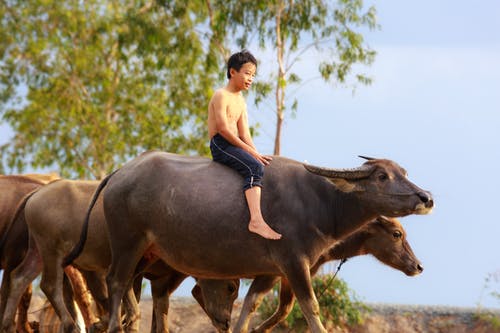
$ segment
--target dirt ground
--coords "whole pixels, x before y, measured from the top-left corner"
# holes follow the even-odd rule
[[[465,308],[377,304],[368,304],[372,311],[365,315],[364,323],[360,326],[343,329],[332,330],[332,333],[457,333],[500,333],[500,310],[483,310],[483,314],[487,313],[495,319],[478,319],[478,310],[474,308]],[[169,314],[170,333],[213,333],[217,332],[204,312],[192,298],[184,297],[176,297],[171,299],[171,306]],[[141,314],[140,333],[150,332],[152,301],[144,298],[141,302]],[[38,297],[34,299],[30,311],[30,320],[37,320],[45,303]],[[239,299],[235,304],[232,321],[233,328],[241,308],[241,303]],[[279,333],[306,333],[307,331],[299,331],[282,328],[277,328],[272,332]],[[260,321],[256,315],[252,322],[251,327]]]

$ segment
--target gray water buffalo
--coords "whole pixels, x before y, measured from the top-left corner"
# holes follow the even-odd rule
[[[0,314],[2,318],[2,332],[14,332],[15,306],[19,299],[21,290],[43,271],[40,286],[62,320],[67,325],[73,325],[73,319],[76,315],[76,310],[70,297],[71,288],[65,278],[65,273],[61,267],[61,260],[77,241],[78,235],[73,235],[82,222],[74,218],[78,213],[81,206],[81,220],[85,214],[85,201],[78,205],[75,199],[81,197],[81,193],[88,192],[90,197],[99,182],[82,182],[80,187],[76,186],[67,186],[77,181],[60,180],[45,186],[25,197],[19,206],[14,223],[24,223],[28,225],[29,231],[29,246],[23,261],[12,271],[9,292],[6,296],[4,312]],[[99,242],[99,236],[92,248],[96,250],[98,260],[94,260],[93,268],[98,267],[104,261],[106,265],[110,262],[109,247],[108,242]],[[106,229],[102,221],[102,226],[96,233],[106,234]],[[107,266],[101,270],[101,276],[106,274]],[[99,224],[95,227],[92,219],[92,228],[99,228]],[[81,261],[85,261],[86,256],[82,256]]]
[[[98,190],[103,189],[104,210],[110,238],[112,261],[107,279],[110,296],[110,332],[122,332],[119,314],[121,299],[132,278],[136,264],[146,253],[154,253],[176,270],[196,277],[229,279],[262,275],[280,275],[286,277],[299,303],[312,333],[326,332],[320,320],[318,304],[311,285],[310,268],[319,259],[320,255],[337,241],[379,216],[397,217],[412,214],[427,214],[432,210],[433,202],[431,195],[408,180],[406,171],[393,161],[382,159],[372,159],[355,169],[332,169],[313,166],[277,156],[266,169],[264,180],[266,188],[262,197],[262,213],[269,225],[284,236],[280,241],[270,241],[248,232],[246,226],[249,219],[248,210],[242,190],[242,179],[236,172],[207,158],[182,156],[163,152],[149,152],[139,156],[105,179]],[[85,245],[85,225],[80,243],[65,260],[65,264],[71,263]],[[100,194],[97,190],[94,199]]]
[[[99,182],[95,181],[83,181],[61,180],[44,187],[24,198],[19,206],[14,223],[23,223],[29,227],[29,247],[23,260],[11,274],[12,279],[10,286],[2,321],[3,332],[14,332],[15,307],[22,292],[35,277],[42,273],[41,288],[51,303],[61,320],[61,326],[64,332],[72,332],[77,329],[74,321],[76,311],[70,298],[71,290],[63,277],[68,274],[69,265],[63,272],[62,261],[79,239],[79,231],[84,220],[89,202]],[[90,216],[88,241],[81,256],[74,262],[74,266],[80,269],[89,283],[89,288],[99,307],[107,309],[107,293],[104,281],[111,258],[108,237],[100,200]],[[197,287],[197,299],[199,303],[203,298],[205,309],[214,323],[222,332],[229,328],[230,314],[226,310],[228,306],[219,302],[233,302],[235,297],[227,285],[234,285],[234,282],[199,280]],[[143,258],[142,262],[143,268],[137,269],[142,272],[151,280],[154,301],[159,313],[164,313],[168,307],[168,296],[187,276],[174,270],[150,255],[148,259]],[[136,301],[131,289],[125,299],[129,307],[128,322],[136,322],[139,316],[135,305]],[[167,331],[163,315],[157,319],[157,332]],[[205,296],[206,291],[221,290],[221,297],[216,298]],[[224,313],[217,313],[220,308]]]
[[[8,291],[8,286],[10,282],[10,273],[22,260],[28,246],[28,240],[27,227],[25,223],[10,224],[15,214],[17,206],[24,196],[33,191],[39,188],[56,177],[55,175],[48,176],[40,174],[31,174],[29,175],[0,175],[0,269],[4,269],[0,291],[0,319],[4,306],[4,297]],[[22,300],[19,304],[18,309],[18,323],[17,330],[20,332],[31,332],[27,317],[27,311],[31,297],[31,283],[25,288]]]
[[[311,276],[315,275],[321,266],[328,261],[335,260],[348,259],[357,256],[370,254],[386,265],[399,270],[409,276],[414,276],[419,274],[424,270],[421,264],[414,254],[406,238],[406,233],[398,219],[393,218],[379,217],[337,243],[325,253],[318,260],[310,269]],[[252,314],[259,306],[264,296],[280,278],[279,276],[258,276],[253,281],[245,298],[234,333],[248,333],[248,325]],[[277,324],[285,319],[293,308],[294,296],[289,284],[285,278],[281,278],[281,284],[279,298],[279,306],[275,313],[256,328],[252,329],[253,333],[270,332]]]

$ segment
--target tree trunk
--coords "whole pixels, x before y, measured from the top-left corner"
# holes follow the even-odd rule
[[[276,37],[277,59],[279,67],[278,72],[277,84],[276,89],[276,110],[277,118],[275,140],[274,151],[274,155],[280,155],[281,145],[281,134],[282,126],[284,118],[284,102],[286,82],[284,62],[283,60],[284,48],[284,42],[282,37],[280,23],[281,25],[281,15],[284,9],[284,3],[281,1],[278,5],[276,17]]]

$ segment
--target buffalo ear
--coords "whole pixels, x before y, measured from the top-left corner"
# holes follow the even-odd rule
[[[355,191],[356,187],[357,187],[355,183],[352,183],[347,180],[343,178],[328,178],[329,181],[333,184],[341,191],[347,193]]]

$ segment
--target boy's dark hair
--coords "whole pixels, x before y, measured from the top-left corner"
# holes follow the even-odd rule
[[[229,57],[227,64],[227,78],[229,79],[231,78],[230,71],[231,68],[236,69],[234,70],[239,71],[244,64],[249,62],[254,64],[257,68],[257,61],[255,57],[247,50],[242,50],[242,51],[235,53]]]

